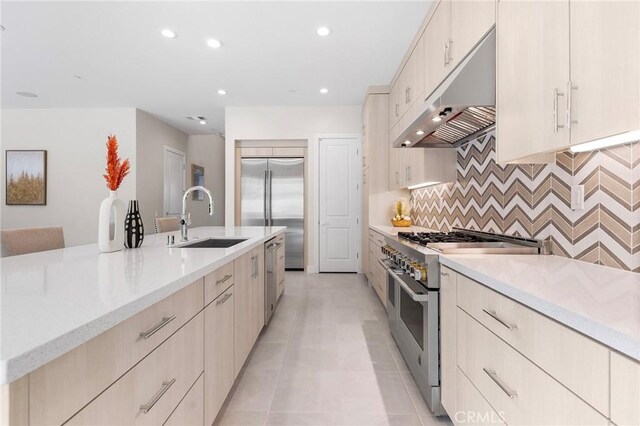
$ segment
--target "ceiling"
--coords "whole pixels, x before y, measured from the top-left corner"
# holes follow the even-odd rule
[[[205,1],[9,2],[0,3],[1,45],[1,100],[3,108],[94,107],[135,107],[144,110],[189,134],[224,133],[224,106],[327,106],[360,105],[367,86],[374,84],[388,84],[428,9],[431,1],[283,1]],[[218,50],[205,45],[208,38],[217,38],[224,44]],[[319,37],[315,30],[320,26],[328,26],[332,32],[328,37]],[[160,31],[168,27],[177,33],[175,40],[162,37]],[[185,116],[205,116],[207,125],[187,120]],[[17,91],[37,93],[37,99],[18,96]],[[227,90],[227,95],[217,95],[217,89]],[[318,91],[323,87],[330,89],[326,95]]]

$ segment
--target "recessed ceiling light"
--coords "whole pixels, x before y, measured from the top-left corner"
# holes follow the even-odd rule
[[[328,93],[328,89],[326,88],[321,88],[320,91],[320,93],[324,94]]]
[[[82,78],[82,76],[77,74],[72,76],[74,77],[72,78],[79,80],[83,79]]]
[[[227,94],[226,90],[222,89],[220,89],[216,92],[220,95],[225,95]]]
[[[206,120],[201,120],[198,122],[202,125],[206,125],[207,124]]]
[[[331,31],[328,27],[322,26],[323,27],[319,27],[316,32],[319,36],[324,37],[328,36],[331,32]]]
[[[406,139],[403,143],[404,146],[407,147],[411,145],[411,141],[407,140]]]
[[[443,119],[439,116],[434,116],[432,119],[432,121],[437,122],[441,121]]]
[[[172,39],[177,37],[177,34],[173,31],[169,29],[164,29],[161,31],[161,35],[167,38],[168,38]]]
[[[210,39],[207,41],[207,45],[212,48],[216,49],[222,46],[222,42],[216,39]]]
[[[36,98],[39,96],[36,94],[31,92],[19,91],[18,90],[17,94],[24,97],[32,98]]]
[[[422,130],[418,130],[416,133],[416,135],[421,136],[422,134],[423,136],[425,132]]]

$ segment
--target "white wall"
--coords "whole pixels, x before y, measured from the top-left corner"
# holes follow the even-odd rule
[[[3,109],[1,138],[2,161],[1,186],[2,196],[0,212],[2,228],[36,227],[63,225],[66,245],[70,246],[97,241],[98,223],[98,212],[101,201],[109,195],[103,176],[106,160],[106,141],[109,134],[117,135],[120,147],[119,152],[121,158],[129,158],[131,162],[131,173],[124,180],[117,194],[124,201],[135,198],[136,184],[136,133],[135,110],[131,108],[94,108],[90,109]],[[5,201],[5,188],[4,157],[6,149],[47,149],[47,206],[6,206]]]
[[[164,215],[164,145],[182,151],[187,156],[188,146],[188,135],[141,110],[136,110],[136,131],[137,137],[136,152],[137,162],[136,193],[146,234],[155,233],[153,219]],[[190,180],[185,181],[188,188]]]
[[[235,176],[235,142],[243,140],[308,140],[308,156],[307,165],[311,182],[307,182],[309,223],[310,227],[307,239],[308,263],[307,268],[308,272],[317,272],[318,247],[316,226],[318,219],[317,195],[318,139],[323,135],[328,136],[332,134],[351,135],[360,136],[362,128],[361,106],[345,106],[341,107],[226,107],[225,112],[225,145],[226,149],[225,160],[226,176]],[[234,225],[234,202],[227,202],[225,208],[225,222],[228,227]],[[225,192],[226,200],[234,200],[235,184],[234,179],[227,179],[225,183]]]
[[[207,197],[202,201],[188,200],[188,211],[191,212],[192,226],[198,226],[213,225],[217,226],[224,225],[225,219],[225,161],[224,157],[225,147],[225,140],[221,136],[215,135],[191,135],[188,139],[187,172],[187,186],[191,186],[191,165],[194,164],[204,167],[205,178],[205,182],[204,186],[212,192],[214,200],[214,216],[208,216]]]

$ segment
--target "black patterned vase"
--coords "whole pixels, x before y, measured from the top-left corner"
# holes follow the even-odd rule
[[[137,248],[142,245],[144,237],[144,228],[139,209],[138,202],[137,200],[130,200],[127,213],[125,220],[125,239],[124,243],[126,248]]]

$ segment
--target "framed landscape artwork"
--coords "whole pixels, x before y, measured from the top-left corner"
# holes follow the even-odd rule
[[[204,186],[204,167],[192,164],[191,170],[192,174],[192,186]],[[195,200],[200,200],[200,201],[204,200],[204,195],[202,191],[196,191],[192,193],[192,199]]]
[[[5,155],[6,165],[6,205],[46,205],[47,155],[47,151],[43,150],[7,150]]]

